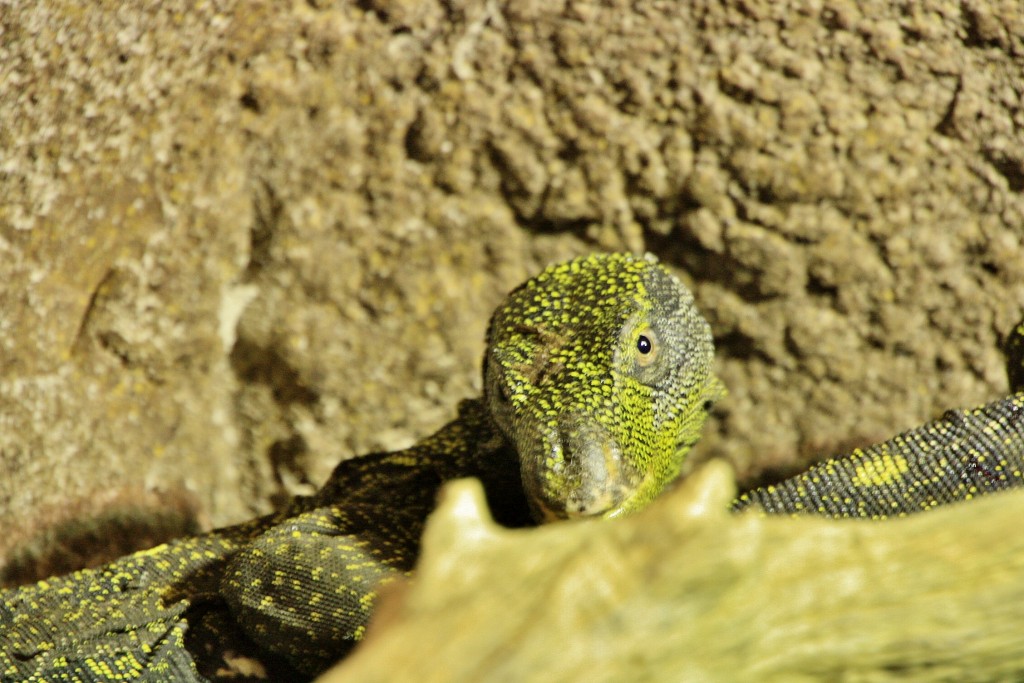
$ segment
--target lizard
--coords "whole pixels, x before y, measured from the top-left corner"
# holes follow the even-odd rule
[[[409,449],[343,460],[316,495],[296,498],[279,513],[141,551],[105,565],[0,593],[0,680],[61,681],[169,680],[200,681],[217,679],[232,660],[255,659],[275,678],[291,680],[320,671],[341,656],[363,633],[379,587],[411,572],[423,525],[443,481],[471,475],[482,480],[496,520],[511,527],[568,518],[621,516],[642,508],[676,477],[711,408],[725,391],[712,370],[713,338],[688,289],[655,258],[606,253],[552,265],[510,293],[495,311],[488,328],[481,398],[462,401],[454,420]]]
[[[510,527],[574,517],[614,518],[643,508],[676,477],[710,407],[725,391],[711,370],[713,341],[688,292],[669,272],[649,258],[605,254],[553,266],[511,293],[492,318],[484,363],[484,398],[463,402],[456,420],[409,450],[342,461],[318,495],[298,499],[277,515],[132,555],[101,570],[89,570],[0,595],[0,625],[15,630],[0,636],[0,674],[35,675],[35,680],[204,680],[216,675],[201,664],[212,644],[259,645],[311,673],[326,664],[362,635],[378,586],[410,571],[422,522],[442,481],[459,476],[481,477],[496,518]],[[1020,368],[1023,341],[1014,343],[1010,378],[1017,393],[977,409],[957,411],[882,444],[831,459],[779,485],[750,491],[734,501],[734,510],[756,507],[767,513],[878,517],[906,514],[1020,484],[1022,438]],[[68,624],[54,620],[76,602],[82,606]],[[1024,325],[1013,338],[1024,339]]]

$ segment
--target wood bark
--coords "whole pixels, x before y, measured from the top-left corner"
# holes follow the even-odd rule
[[[563,523],[526,531],[508,531],[491,523],[476,482],[454,482],[428,527],[420,567],[412,582],[386,595],[366,641],[349,658],[321,679],[326,683],[361,681],[994,681],[1024,677],[1024,559],[1024,490],[999,494],[904,519],[881,522],[729,515],[725,509],[735,490],[730,469],[714,461],[648,510],[624,521]]]

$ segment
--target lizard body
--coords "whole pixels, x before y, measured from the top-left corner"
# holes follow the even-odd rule
[[[948,410],[940,418],[900,434],[887,441],[822,461],[803,472],[774,485],[762,487],[743,494],[733,502],[732,510],[756,509],[769,514],[815,514],[838,518],[861,518],[884,519],[922,512],[941,505],[968,500],[981,495],[1024,486],[1024,324],[1022,320],[1007,338],[1005,351],[1011,395],[975,408]]]
[[[881,443],[824,461],[789,479],[745,493],[733,502],[733,510],[758,509],[771,514],[816,514],[840,518],[848,517],[880,519],[903,516],[981,495],[1024,486],[1024,391],[973,409],[949,410],[940,418]]]
[[[676,476],[722,386],[711,372],[712,338],[688,291],[661,266],[645,258],[605,254],[553,266],[512,292],[492,317],[484,366],[484,397],[462,402],[457,419],[404,452],[373,454],[340,463],[324,487],[314,496],[296,498],[285,510],[257,520],[139,552],[102,567],[0,593],[0,680],[107,682],[119,680],[213,680],[225,673],[225,661],[251,656],[267,667],[270,678],[294,679],[294,667],[311,674],[338,658],[361,636],[378,586],[410,571],[418,549],[420,531],[443,481],[472,475],[482,480],[496,520],[514,526],[570,517],[616,517],[644,507]],[[736,500],[734,509],[758,506],[768,512],[871,516],[904,514],[1022,483],[1022,393],[977,409],[957,412],[877,446],[830,460],[782,484],[751,492]],[[1023,341],[1011,354],[1019,367]]]

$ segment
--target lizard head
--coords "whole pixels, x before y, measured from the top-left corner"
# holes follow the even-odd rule
[[[713,343],[709,326],[696,309],[690,291],[652,257],[612,254],[588,256],[550,267],[512,292],[497,310],[490,324],[484,374],[486,403],[493,421],[518,454],[524,488],[537,521],[584,516],[614,517],[645,507],[679,474],[685,455],[698,438],[710,406],[725,392],[712,373]]]

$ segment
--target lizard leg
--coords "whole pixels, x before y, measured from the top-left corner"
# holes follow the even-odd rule
[[[47,591],[35,586],[27,586],[0,594],[0,680],[55,680],[100,683],[115,680],[155,681],[159,680],[202,681],[191,654],[184,646],[184,636],[189,625],[184,615],[188,600],[178,600],[165,605],[156,587],[148,585],[142,573],[146,564],[144,555],[134,555],[99,570],[87,570],[46,582]]]
[[[302,672],[317,673],[342,657],[363,634],[375,600],[377,587],[406,573],[419,535],[419,524],[387,523],[380,509],[364,510],[364,506],[328,505],[294,517],[264,533],[234,555],[222,579],[220,589],[240,627],[259,645],[281,656]]]

